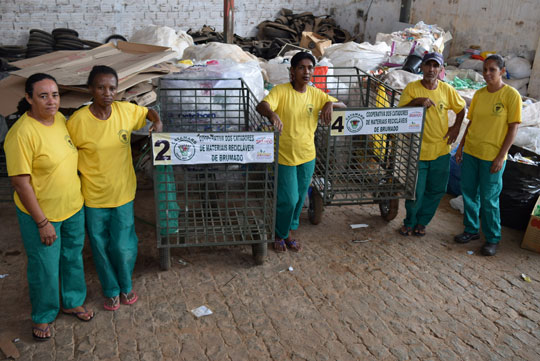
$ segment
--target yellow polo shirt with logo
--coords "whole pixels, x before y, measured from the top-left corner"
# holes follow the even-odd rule
[[[452,110],[457,114],[466,107],[466,102],[457,92],[453,87],[439,80],[435,90],[429,90],[422,85],[421,80],[408,83],[402,94],[398,106],[404,106],[416,98],[430,98],[435,105],[428,108],[426,111],[420,156],[420,160],[425,161],[434,160],[441,156],[450,153],[450,146],[444,138],[448,131],[448,110]]]
[[[77,171],[78,155],[66,128],[66,119],[61,113],[57,112],[54,118],[54,123],[50,126],[44,125],[26,113],[18,119],[7,134],[4,143],[8,172],[8,176],[30,175],[30,181],[40,207],[49,221],[59,222],[69,218],[80,210],[83,205],[83,197],[81,193],[81,184]],[[16,205],[23,213],[30,214],[21,202],[19,196],[15,191],[14,199]]]
[[[488,92],[487,87],[481,88],[474,94],[467,117],[471,122],[465,139],[464,152],[482,160],[493,161],[498,155],[507,133],[509,123],[521,123],[522,100],[518,91],[509,85],[505,85],[500,89],[493,93]]]
[[[337,102],[337,99],[312,86],[308,86],[306,92],[302,93],[295,90],[290,82],[275,86],[263,100],[269,104],[272,111],[278,114],[283,124],[283,128],[279,140],[279,152],[278,163],[282,165],[294,166],[306,163],[314,159],[316,155],[314,140],[314,135],[318,124],[319,112],[327,102]]]
[[[81,175],[82,191],[86,206],[97,208],[111,208],[121,206],[135,199],[136,179],[131,153],[130,138],[132,131],[142,128],[145,124],[148,108],[125,102],[113,102],[111,116],[105,120],[99,119],[92,114],[88,106],[83,107],[74,113],[67,122],[67,126],[72,139],[79,152],[79,161],[78,168]]]

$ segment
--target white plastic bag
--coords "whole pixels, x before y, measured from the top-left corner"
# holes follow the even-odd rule
[[[510,79],[521,79],[530,77],[532,71],[531,67],[531,63],[525,58],[512,56],[508,56],[505,60],[505,65],[507,73]]]
[[[534,152],[540,155],[540,128],[534,127],[519,127],[515,138],[513,144],[517,146],[521,147]]]
[[[380,42],[373,45],[367,42],[359,44],[355,42],[348,42],[341,44],[335,44],[329,47],[325,51],[325,55],[335,67],[357,67],[366,72],[377,68],[382,63],[387,61],[389,56],[390,48],[386,43]]]
[[[129,38],[131,42],[154,45],[164,46],[169,47],[177,53],[177,58],[181,58],[185,49],[193,44],[193,40],[191,36],[184,31],[180,30],[177,32],[172,28],[165,26],[150,25],[138,30]]]
[[[460,211],[461,214],[465,213],[464,212],[464,204],[462,195],[459,195],[459,196],[450,200],[449,202],[452,208],[453,208]]]
[[[195,61],[199,61],[215,59],[219,60],[222,59],[229,59],[238,63],[242,63],[257,60],[255,56],[242,50],[238,45],[213,42],[200,45],[193,45],[184,50],[183,59],[189,59]]]

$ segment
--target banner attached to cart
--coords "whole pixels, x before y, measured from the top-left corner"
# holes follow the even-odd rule
[[[153,165],[209,164],[230,163],[274,163],[274,133],[252,133],[152,133],[153,157]]]
[[[421,133],[424,116],[424,108],[420,107],[412,108],[378,108],[362,110],[337,110],[333,112],[331,127],[331,136],[346,135],[386,134],[391,133]]]

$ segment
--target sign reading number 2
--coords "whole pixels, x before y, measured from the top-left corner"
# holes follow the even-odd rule
[[[169,154],[164,154],[168,152],[170,148],[170,144],[169,141],[160,139],[161,140],[157,140],[154,144],[154,148],[159,148],[162,146],[161,150],[157,153],[155,157],[155,161],[164,161],[171,160],[170,152]]]

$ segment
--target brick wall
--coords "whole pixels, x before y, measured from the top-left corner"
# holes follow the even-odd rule
[[[48,31],[60,27],[68,27],[78,31],[81,38],[103,42],[110,34],[120,34],[128,38],[136,30],[148,24],[164,25],[177,29],[186,30],[190,28],[198,29],[205,24],[211,25],[219,31],[223,30],[223,0],[190,1],[184,0],[104,0],[100,1],[76,0],[42,0],[38,1],[22,0],[0,0],[0,43],[6,45],[24,45],[28,38],[28,29],[37,28]],[[356,9],[366,7],[369,0],[274,0],[270,1],[238,0],[235,3],[235,32],[243,36],[256,34],[255,26],[264,20],[275,18],[281,8],[288,8],[297,13],[310,11],[317,15],[334,13],[339,24],[352,33],[359,20],[350,14],[356,14]]]

